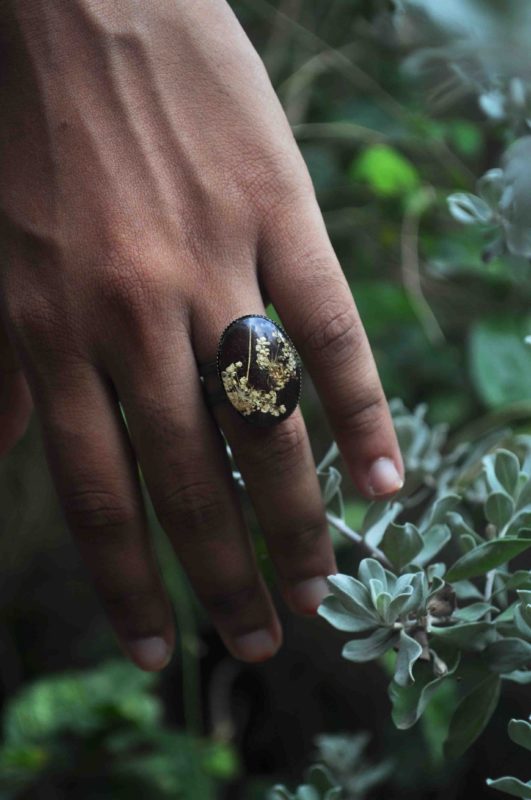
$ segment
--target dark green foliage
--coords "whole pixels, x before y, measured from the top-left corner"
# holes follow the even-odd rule
[[[93,798],[98,791],[104,797],[150,798],[180,800],[215,800],[219,782],[232,778],[238,769],[234,752],[228,746],[198,740],[185,733],[173,731],[163,725],[161,701],[152,693],[158,680],[155,675],[142,672],[127,662],[115,661],[92,671],[66,674],[38,681],[9,702],[3,721],[3,745],[0,751],[0,787],[2,799],[17,798],[28,787],[48,786],[60,791],[63,786],[74,786],[76,798]]]

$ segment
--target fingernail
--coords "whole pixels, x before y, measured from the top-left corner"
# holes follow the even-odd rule
[[[293,606],[299,613],[308,614],[315,614],[323,599],[331,593],[325,578],[321,577],[317,577],[305,580],[289,588],[289,598]]]
[[[160,637],[150,637],[127,642],[126,646],[135,663],[143,669],[149,671],[155,671],[164,668],[170,660],[171,652],[169,647],[164,639]]]
[[[376,460],[372,465],[370,469],[368,482],[370,491],[373,496],[378,496],[390,494],[396,492],[402,488],[404,484],[403,480],[400,476],[396,467],[392,460],[388,458],[383,457]]]
[[[232,644],[231,649],[235,657],[243,661],[254,663],[266,660],[274,655],[278,649],[273,637],[269,631],[265,629],[261,629],[238,637],[232,640]]]

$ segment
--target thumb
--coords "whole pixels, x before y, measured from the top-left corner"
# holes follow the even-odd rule
[[[9,341],[6,331],[0,319],[0,457],[4,456],[16,443],[23,435],[28,425],[32,409],[32,402],[30,392],[16,355]]]

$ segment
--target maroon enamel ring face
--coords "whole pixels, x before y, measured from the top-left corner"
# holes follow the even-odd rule
[[[234,320],[224,331],[220,340],[217,356],[217,370],[225,395],[235,410],[248,422],[257,426],[266,427],[280,423],[292,413],[298,405],[301,387],[301,365],[299,357],[289,337],[278,325],[267,317],[248,315]]]

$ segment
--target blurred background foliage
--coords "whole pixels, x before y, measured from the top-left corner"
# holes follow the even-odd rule
[[[454,0],[439,4],[410,0],[392,5],[374,0],[234,0],[233,7],[264,60],[311,173],[327,226],[361,313],[388,397],[400,397],[410,407],[426,402],[430,424],[445,423],[456,438],[508,423],[520,433],[531,432],[531,350],[523,342],[531,332],[531,280],[526,223],[531,187],[529,149],[510,150],[514,140],[525,141],[531,115],[530,12],[525,3]],[[180,642],[173,662],[160,678],[145,675],[123,662],[65,529],[51,486],[35,424],[26,437],[0,466],[0,691],[3,713],[3,739],[0,752],[0,799],[45,800],[108,798],[259,799],[277,779],[294,786],[317,751],[328,766],[348,763],[352,798],[454,798],[491,795],[484,782],[487,775],[518,772],[523,759],[505,735],[507,719],[529,714],[523,686],[508,686],[488,732],[462,759],[444,763],[440,750],[448,698],[437,694],[421,724],[405,732],[390,727],[386,668],[344,663],[332,642],[333,632],[320,620],[293,620],[277,597],[287,642],[275,660],[251,668],[230,660],[192,594],[153,517],[152,522],[164,574],[174,602]],[[328,448],[330,435],[313,390],[307,380],[303,404],[318,460]],[[346,489],[347,519],[352,528],[359,527],[366,506]],[[353,572],[360,556],[351,545],[337,545],[341,572]],[[264,574],[275,589],[265,547],[250,515]],[[478,180],[494,169],[496,196]]]

